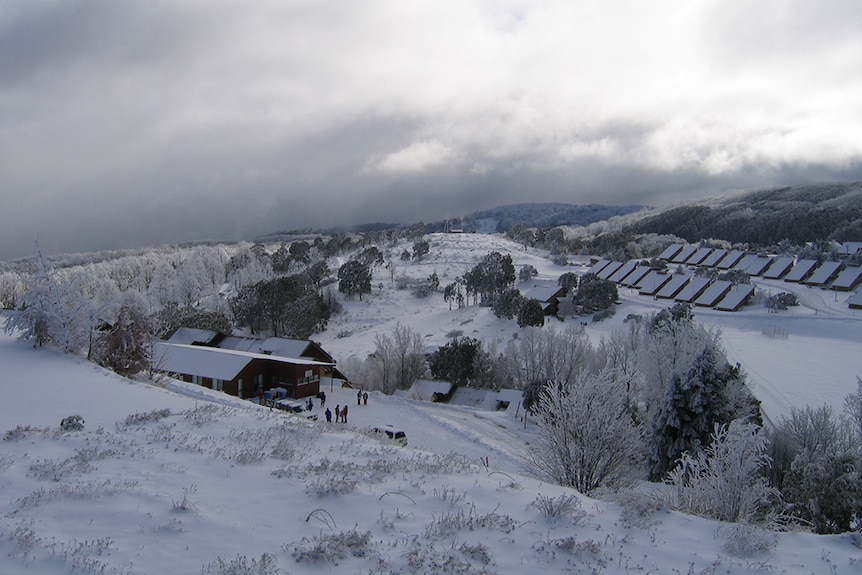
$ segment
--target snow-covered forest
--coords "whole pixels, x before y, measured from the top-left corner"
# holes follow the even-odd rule
[[[862,463],[862,384],[848,377],[839,402],[828,405],[797,403],[779,413],[764,409],[744,364],[730,357],[719,322],[705,321],[689,305],[629,304],[635,298],[584,274],[590,258],[547,249],[501,235],[426,233],[421,226],[387,232],[337,236],[309,235],[288,243],[205,245],[137,253],[60,267],[37,249],[29,271],[6,270],[0,277],[0,295],[8,331],[38,347],[56,347],[142,381],[160,381],[148,361],[152,342],[182,325],[262,336],[313,338],[335,355],[340,369],[363,388],[387,394],[406,391],[418,377],[445,379],[465,386],[522,389],[535,435],[519,452],[525,470],[536,478],[607,499],[642,493],[645,485],[665,486],[651,492],[649,505],[774,531],[858,532],[862,503],[858,479]],[[531,315],[523,292],[536,285],[566,285],[570,292],[559,319]],[[665,247],[664,237],[647,235],[633,248],[650,257]],[[848,324],[857,338],[858,319]]]

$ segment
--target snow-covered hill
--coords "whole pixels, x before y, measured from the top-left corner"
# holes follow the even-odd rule
[[[328,406],[349,405],[348,423],[309,422],[193,385],[173,382],[161,387],[122,379],[85,361],[0,336],[0,573],[207,573],[464,573],[854,573],[862,570],[859,537],[796,533],[770,534],[658,509],[639,500],[623,504],[591,499],[532,477],[522,458],[534,438],[534,426],[510,414],[412,401],[371,392],[368,405],[357,405],[353,389],[328,388]],[[720,327],[729,356],[743,365],[770,418],[779,417],[796,405],[829,403],[838,411],[861,373],[862,312],[851,310],[834,293],[776,282],[758,285],[765,291],[794,289],[804,305],[776,315],[754,305],[734,314],[696,308],[696,320]],[[340,361],[372,352],[376,333],[390,334],[397,323],[414,328],[429,348],[445,343],[453,331],[502,345],[520,331],[515,322],[496,319],[488,308],[453,309],[437,294],[421,299],[397,287],[399,275],[420,279],[437,272],[442,287],[471,268],[491,250],[511,254],[517,269],[530,264],[540,272],[535,281],[555,283],[560,273],[587,269],[586,259],[566,268],[552,264],[545,253],[526,249],[495,234],[432,234],[430,254],[421,262],[400,262],[399,253],[412,245],[380,246],[396,269],[376,268],[373,293],[345,303],[344,310],[317,339]],[[624,291],[615,317],[586,327],[594,341],[620,327],[628,313],[647,314],[668,304]],[[371,426],[390,423],[406,430],[409,444],[402,448],[369,432]],[[77,413],[86,421],[82,431],[60,431],[59,420]],[[777,325],[788,329],[787,340],[763,336],[763,325]]]
[[[125,380],[81,360],[19,342],[5,335],[0,336],[0,428],[3,434],[0,444],[0,573],[243,574],[308,573],[568,573],[855,573],[862,567],[862,550],[854,536],[818,536],[802,533],[768,534],[633,503],[623,505],[590,499],[564,488],[542,483],[522,471],[521,456],[533,430],[508,415],[413,402],[372,393],[367,405],[356,405],[354,390],[332,389],[327,404],[349,404],[348,423],[311,422],[177,381],[164,388]],[[407,429],[409,445],[402,448],[367,431],[378,423],[393,423]],[[61,431],[60,419],[75,413],[86,420],[83,431]]]
[[[831,405],[836,413],[841,411],[845,397],[856,390],[856,377],[862,377],[862,310],[850,309],[845,302],[849,295],[780,281],[755,278],[753,283],[765,294],[787,291],[797,294],[801,306],[777,314],[769,313],[763,305],[752,304],[737,312],[725,312],[699,307],[694,309],[696,321],[720,328],[729,358],[745,367],[752,388],[762,403],[767,416],[774,420],[786,415],[792,407]],[[570,258],[570,266],[554,265],[546,251],[529,249],[498,234],[439,234],[425,236],[431,245],[429,255],[421,262],[400,262],[398,255],[413,244],[406,242],[387,248],[387,261],[395,261],[396,270],[375,267],[372,294],[344,303],[344,312],[332,318],[327,331],[314,337],[341,362],[353,355],[362,359],[375,350],[375,334],[391,334],[397,324],[408,326],[421,336],[428,350],[447,343],[454,331],[479,339],[500,349],[520,331],[516,323],[496,318],[489,308],[473,306],[452,310],[439,293],[419,300],[408,290],[398,290],[393,279],[402,275],[412,278],[424,278],[436,272],[443,286],[469,270],[492,250],[511,255],[517,272],[524,265],[534,266],[539,274],[533,281],[517,284],[522,290],[539,283],[555,285],[559,276],[568,271],[583,273],[590,265],[589,258]],[[630,314],[647,315],[672,305],[672,301],[640,296],[635,291],[620,288],[621,302],[614,317],[598,323],[589,322],[587,330],[596,344],[603,335],[623,328],[625,318]],[[787,339],[770,338],[762,332],[768,326],[780,326],[788,331]],[[553,320],[545,326],[561,330],[565,324]]]

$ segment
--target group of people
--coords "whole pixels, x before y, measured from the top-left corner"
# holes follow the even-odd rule
[[[335,408],[335,421],[345,423],[347,422],[348,406],[337,405]],[[368,398],[368,393],[360,389],[357,393],[357,405],[367,404]],[[332,422],[333,412],[328,408],[325,409],[325,415],[327,422]],[[321,407],[324,406],[325,399],[321,397]]]
[[[346,423],[347,419],[348,409],[347,405],[343,406],[337,405],[335,408],[335,412],[336,422],[342,422]],[[332,421],[332,412],[328,407],[325,412],[325,416],[328,423]]]

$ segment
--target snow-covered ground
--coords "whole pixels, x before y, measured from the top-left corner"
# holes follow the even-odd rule
[[[836,413],[841,411],[845,397],[856,390],[857,377],[862,377],[862,310],[850,309],[846,302],[851,293],[834,292],[776,280],[757,279],[753,282],[765,296],[784,291],[797,294],[801,305],[776,314],[769,313],[763,305],[752,304],[737,312],[725,312],[699,307],[693,309],[697,321],[720,328],[728,358],[743,366],[768,418],[775,420],[787,415],[791,407],[830,405]],[[426,259],[418,263],[398,262],[398,254],[412,246],[406,242],[391,249],[391,259],[397,262],[395,273],[384,269],[376,269],[372,295],[345,303],[345,311],[332,319],[326,332],[314,336],[340,361],[352,355],[362,359],[375,350],[375,334],[391,334],[397,324],[408,326],[421,336],[428,350],[445,344],[454,330],[496,346],[499,351],[519,330],[516,322],[497,319],[489,309],[475,306],[450,310],[439,294],[419,300],[407,290],[397,290],[391,284],[391,277],[424,278],[436,272],[440,279],[441,288],[474,266],[491,251],[511,254],[517,272],[525,265],[532,265],[539,273],[535,280],[518,285],[522,290],[536,283],[555,284],[559,276],[568,271],[582,273],[589,268],[589,258],[575,259],[568,268],[553,264],[545,252],[524,248],[500,235],[472,234],[429,234],[431,251]],[[588,325],[587,331],[597,344],[601,336],[623,328],[623,322],[629,314],[647,315],[670,306],[674,301],[641,296],[636,291],[620,287],[621,304],[612,318]],[[782,327],[788,334],[786,339],[764,336],[764,328]],[[548,327],[564,328],[564,324],[552,321]]]
[[[327,388],[327,406],[349,405],[348,423],[311,422],[189,384],[174,382],[162,387],[125,380],[86,361],[0,336],[0,573],[57,573],[417,573],[862,573],[862,551],[858,538],[795,533],[743,536],[744,544],[730,545],[733,527],[697,517],[587,498],[530,476],[522,460],[535,428],[505,413],[417,402],[372,392],[367,405],[357,405],[354,389]],[[804,304],[786,313],[770,314],[756,305],[735,314],[696,309],[698,320],[721,327],[729,356],[743,364],[770,417],[779,417],[794,405],[830,403],[837,411],[861,374],[862,312],[847,309],[831,292],[794,286]],[[397,322],[417,330],[429,347],[444,343],[451,331],[503,344],[518,330],[516,323],[495,319],[489,309],[473,307],[450,311],[438,295],[422,300],[390,286],[390,270],[377,270],[374,294],[349,302],[318,340],[340,361],[350,355],[363,356],[374,349],[374,333],[390,333]],[[431,254],[425,262],[398,265],[394,273],[424,278],[435,270],[444,286],[494,249],[513,253],[517,270],[526,263],[539,269],[539,280],[553,281],[567,269],[552,264],[542,253],[522,250],[499,236],[433,234]],[[625,292],[616,317],[587,327],[594,340],[620,327],[627,314],[658,310],[669,304]],[[409,444],[402,448],[367,431],[378,424],[393,424],[407,431]],[[59,420],[76,413],[86,420],[83,431],[60,431]],[[774,339],[761,334],[764,323],[788,328],[788,339]],[[764,290],[788,290],[788,284],[761,285]],[[546,512],[554,504],[562,511],[556,518]]]
[[[533,430],[509,415],[420,403],[371,393],[367,405],[357,405],[354,390],[335,388],[328,392],[328,405],[348,404],[348,423],[312,422],[177,381],[164,388],[125,380],[81,360],[19,342],[0,335],[0,428],[0,485],[3,495],[0,517],[0,573],[151,573],[526,573],[856,573],[862,570],[862,551],[853,537],[794,533],[748,537],[763,548],[748,555],[728,545],[732,527],[701,518],[593,500],[566,489],[540,482],[522,471],[521,456]],[[407,430],[409,445],[403,448],[369,434],[368,427],[389,422]],[[60,431],[60,419],[78,413],[86,420],[83,431]],[[562,510],[555,518],[547,510],[555,506]]]

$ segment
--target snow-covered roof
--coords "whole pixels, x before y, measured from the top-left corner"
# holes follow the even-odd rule
[[[697,246],[693,245],[687,245],[668,261],[672,263],[684,263],[698,250]]]
[[[624,264],[606,279],[610,281],[617,283],[619,283],[625,279],[638,265],[639,261],[637,260],[630,260]]]
[[[745,270],[750,276],[760,276],[769,267],[773,260],[773,258],[768,256],[756,256],[750,263]]]
[[[660,259],[669,260],[675,256],[679,251],[683,249],[683,244],[672,244],[665,249],[658,257]]]
[[[403,395],[411,399],[419,399],[429,401],[433,399],[435,394],[446,396],[450,393],[454,384],[450,382],[446,381],[422,379],[417,379],[412,385]],[[398,395],[402,395],[402,393],[395,392]]]
[[[174,332],[168,340],[169,342],[179,344],[197,344],[201,345],[210,343],[217,335],[217,331],[185,327],[180,327]]]
[[[787,282],[800,282],[807,277],[818,263],[816,260],[811,260],[803,259],[797,261],[789,273],[785,276],[784,281]]]
[[[600,271],[597,275],[599,278],[607,280],[610,276],[624,265],[623,262],[611,261],[607,266]]]
[[[300,340],[275,337],[270,337],[260,344],[260,351],[276,355],[286,357],[301,357],[311,343],[306,340]]]
[[[154,363],[159,371],[170,373],[186,374],[228,381],[233,379],[252,361],[251,357],[226,353],[216,348],[192,345],[157,342],[154,351]]]
[[[840,273],[832,285],[833,289],[848,290],[853,289],[862,279],[862,267],[858,266],[849,266],[842,271]]]
[[[737,263],[736,265],[731,268],[735,271],[746,271],[749,266],[757,260],[758,256],[755,254],[745,254]]]
[[[855,293],[847,300],[849,307],[854,308],[862,308],[862,291]]]
[[[732,285],[731,282],[723,280],[717,280],[708,286],[706,290],[693,302],[696,306],[713,307],[730,289]]]
[[[704,277],[694,277],[684,287],[675,297],[675,301],[682,302],[691,303],[703,293],[710,283],[710,278]]]
[[[738,250],[732,250],[723,258],[721,260],[716,266],[720,269],[729,269],[733,267],[738,264],[740,260],[745,256],[745,252]]]
[[[672,298],[677,295],[690,280],[692,276],[685,274],[674,274],[661,288],[655,295],[659,298],[663,298],[667,299]]]
[[[727,254],[727,250],[719,248],[715,248],[700,264],[707,267],[713,267],[717,265]]]
[[[789,272],[793,264],[793,258],[789,257],[779,257],[774,259],[763,275],[764,278],[771,279],[779,279]]]
[[[653,271],[638,283],[640,295],[655,295],[671,278],[673,274],[662,273],[664,272]]]
[[[177,344],[166,342],[157,342],[154,353],[155,357],[154,362],[158,370],[170,373],[178,373],[226,380],[230,380],[237,376],[242,369],[255,359],[284,363],[295,365],[322,366],[331,367],[333,363],[319,361],[302,358],[285,357],[244,351],[232,350],[197,345]]]
[[[612,262],[606,259],[601,259],[596,263],[591,267],[590,267],[587,273],[597,274],[609,264]]]
[[[703,247],[697,250],[686,262],[687,265],[698,265],[702,264],[705,260],[711,253],[713,248]]]
[[[715,309],[723,311],[735,311],[741,306],[754,294],[755,286],[750,284],[737,284],[731,288],[725,296],[716,304]]]
[[[837,275],[841,265],[841,262],[828,261],[822,263],[804,283],[817,286],[826,284]]]
[[[651,266],[637,266],[631,273],[621,280],[620,285],[627,286],[636,286],[651,270]]]
[[[561,288],[558,286],[548,286],[536,285],[525,292],[524,297],[542,302],[548,302],[555,297]]]

